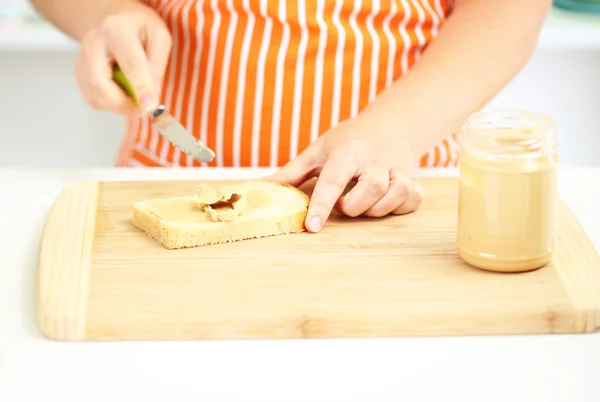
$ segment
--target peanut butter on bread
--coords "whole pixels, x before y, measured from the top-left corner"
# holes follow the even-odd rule
[[[309,197],[303,192],[292,186],[269,181],[255,180],[235,185],[211,186],[199,185],[197,194],[192,196],[155,199],[136,202],[133,207],[133,225],[169,249],[175,249],[224,243],[256,238],[301,232],[305,230],[304,221],[308,209]]]

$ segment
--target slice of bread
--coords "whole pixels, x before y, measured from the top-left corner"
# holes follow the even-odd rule
[[[133,207],[133,224],[168,249],[188,248],[284,234],[301,232],[305,230],[304,221],[307,213],[309,198],[305,193],[291,186],[269,181],[257,180],[244,182],[238,185],[212,186],[213,191],[217,191],[216,198],[204,183],[198,186],[199,194],[194,196],[154,199],[136,202]],[[215,201],[212,205],[204,203]]]

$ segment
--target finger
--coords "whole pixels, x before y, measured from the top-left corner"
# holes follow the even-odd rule
[[[146,29],[146,35],[147,39],[146,44],[146,51],[147,53],[149,66],[156,86],[156,90],[159,91],[161,86],[169,59],[172,46],[172,39],[169,32],[161,27],[151,27],[150,29]]]
[[[325,163],[321,172],[316,182],[314,190],[311,197],[306,220],[306,225],[309,231],[315,232],[320,231],[324,223],[328,218],[333,208],[347,185],[356,173],[356,166],[355,161],[346,154],[338,152],[333,152]]]
[[[405,202],[411,191],[413,184],[413,180],[409,177],[407,177],[396,169],[392,169],[390,172],[390,183],[386,193],[379,200],[379,201],[366,211],[365,210],[364,215],[372,217],[381,217],[389,214]]]
[[[321,147],[314,143],[294,159],[290,161],[275,173],[267,177],[268,180],[275,181],[288,184],[296,187],[300,185],[317,174],[317,169],[320,165],[321,159]]]
[[[124,74],[131,84],[140,102],[142,109],[148,112],[158,108],[158,97],[155,89],[153,76],[147,56],[142,45],[140,37],[133,31],[126,29],[117,35],[110,34],[107,41],[107,48],[114,57]]]
[[[424,196],[424,190],[422,186],[419,182],[415,180],[411,189],[410,193],[407,198],[405,202],[393,211],[391,212],[397,215],[401,215],[410,213],[416,210],[420,205]]]
[[[340,199],[339,206],[339,210],[346,215],[353,217],[360,215],[374,206],[386,193],[390,184],[390,178],[389,171],[381,168],[375,168],[366,172],[359,177],[356,185],[348,193]]]
[[[86,101],[92,108],[112,111],[118,113],[134,113],[137,109],[135,103],[130,97],[125,94],[112,78],[112,66],[105,47],[101,41],[92,41],[85,43],[76,66],[76,74],[79,86]]]

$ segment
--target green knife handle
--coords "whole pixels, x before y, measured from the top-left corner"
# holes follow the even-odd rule
[[[127,78],[118,65],[119,64],[113,64],[113,80],[130,96],[138,107],[140,107],[140,103],[138,98],[131,84]]]

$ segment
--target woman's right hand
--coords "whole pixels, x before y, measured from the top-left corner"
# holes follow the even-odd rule
[[[82,39],[82,49],[77,58],[75,69],[78,84],[84,98],[90,107],[125,114],[140,112],[134,101],[113,81],[112,66],[116,61],[130,82],[140,101],[143,111],[151,111],[159,105],[159,91],[170,53],[172,44],[171,34],[161,17],[152,9],[137,1],[127,1],[109,13],[98,26],[88,31]]]

